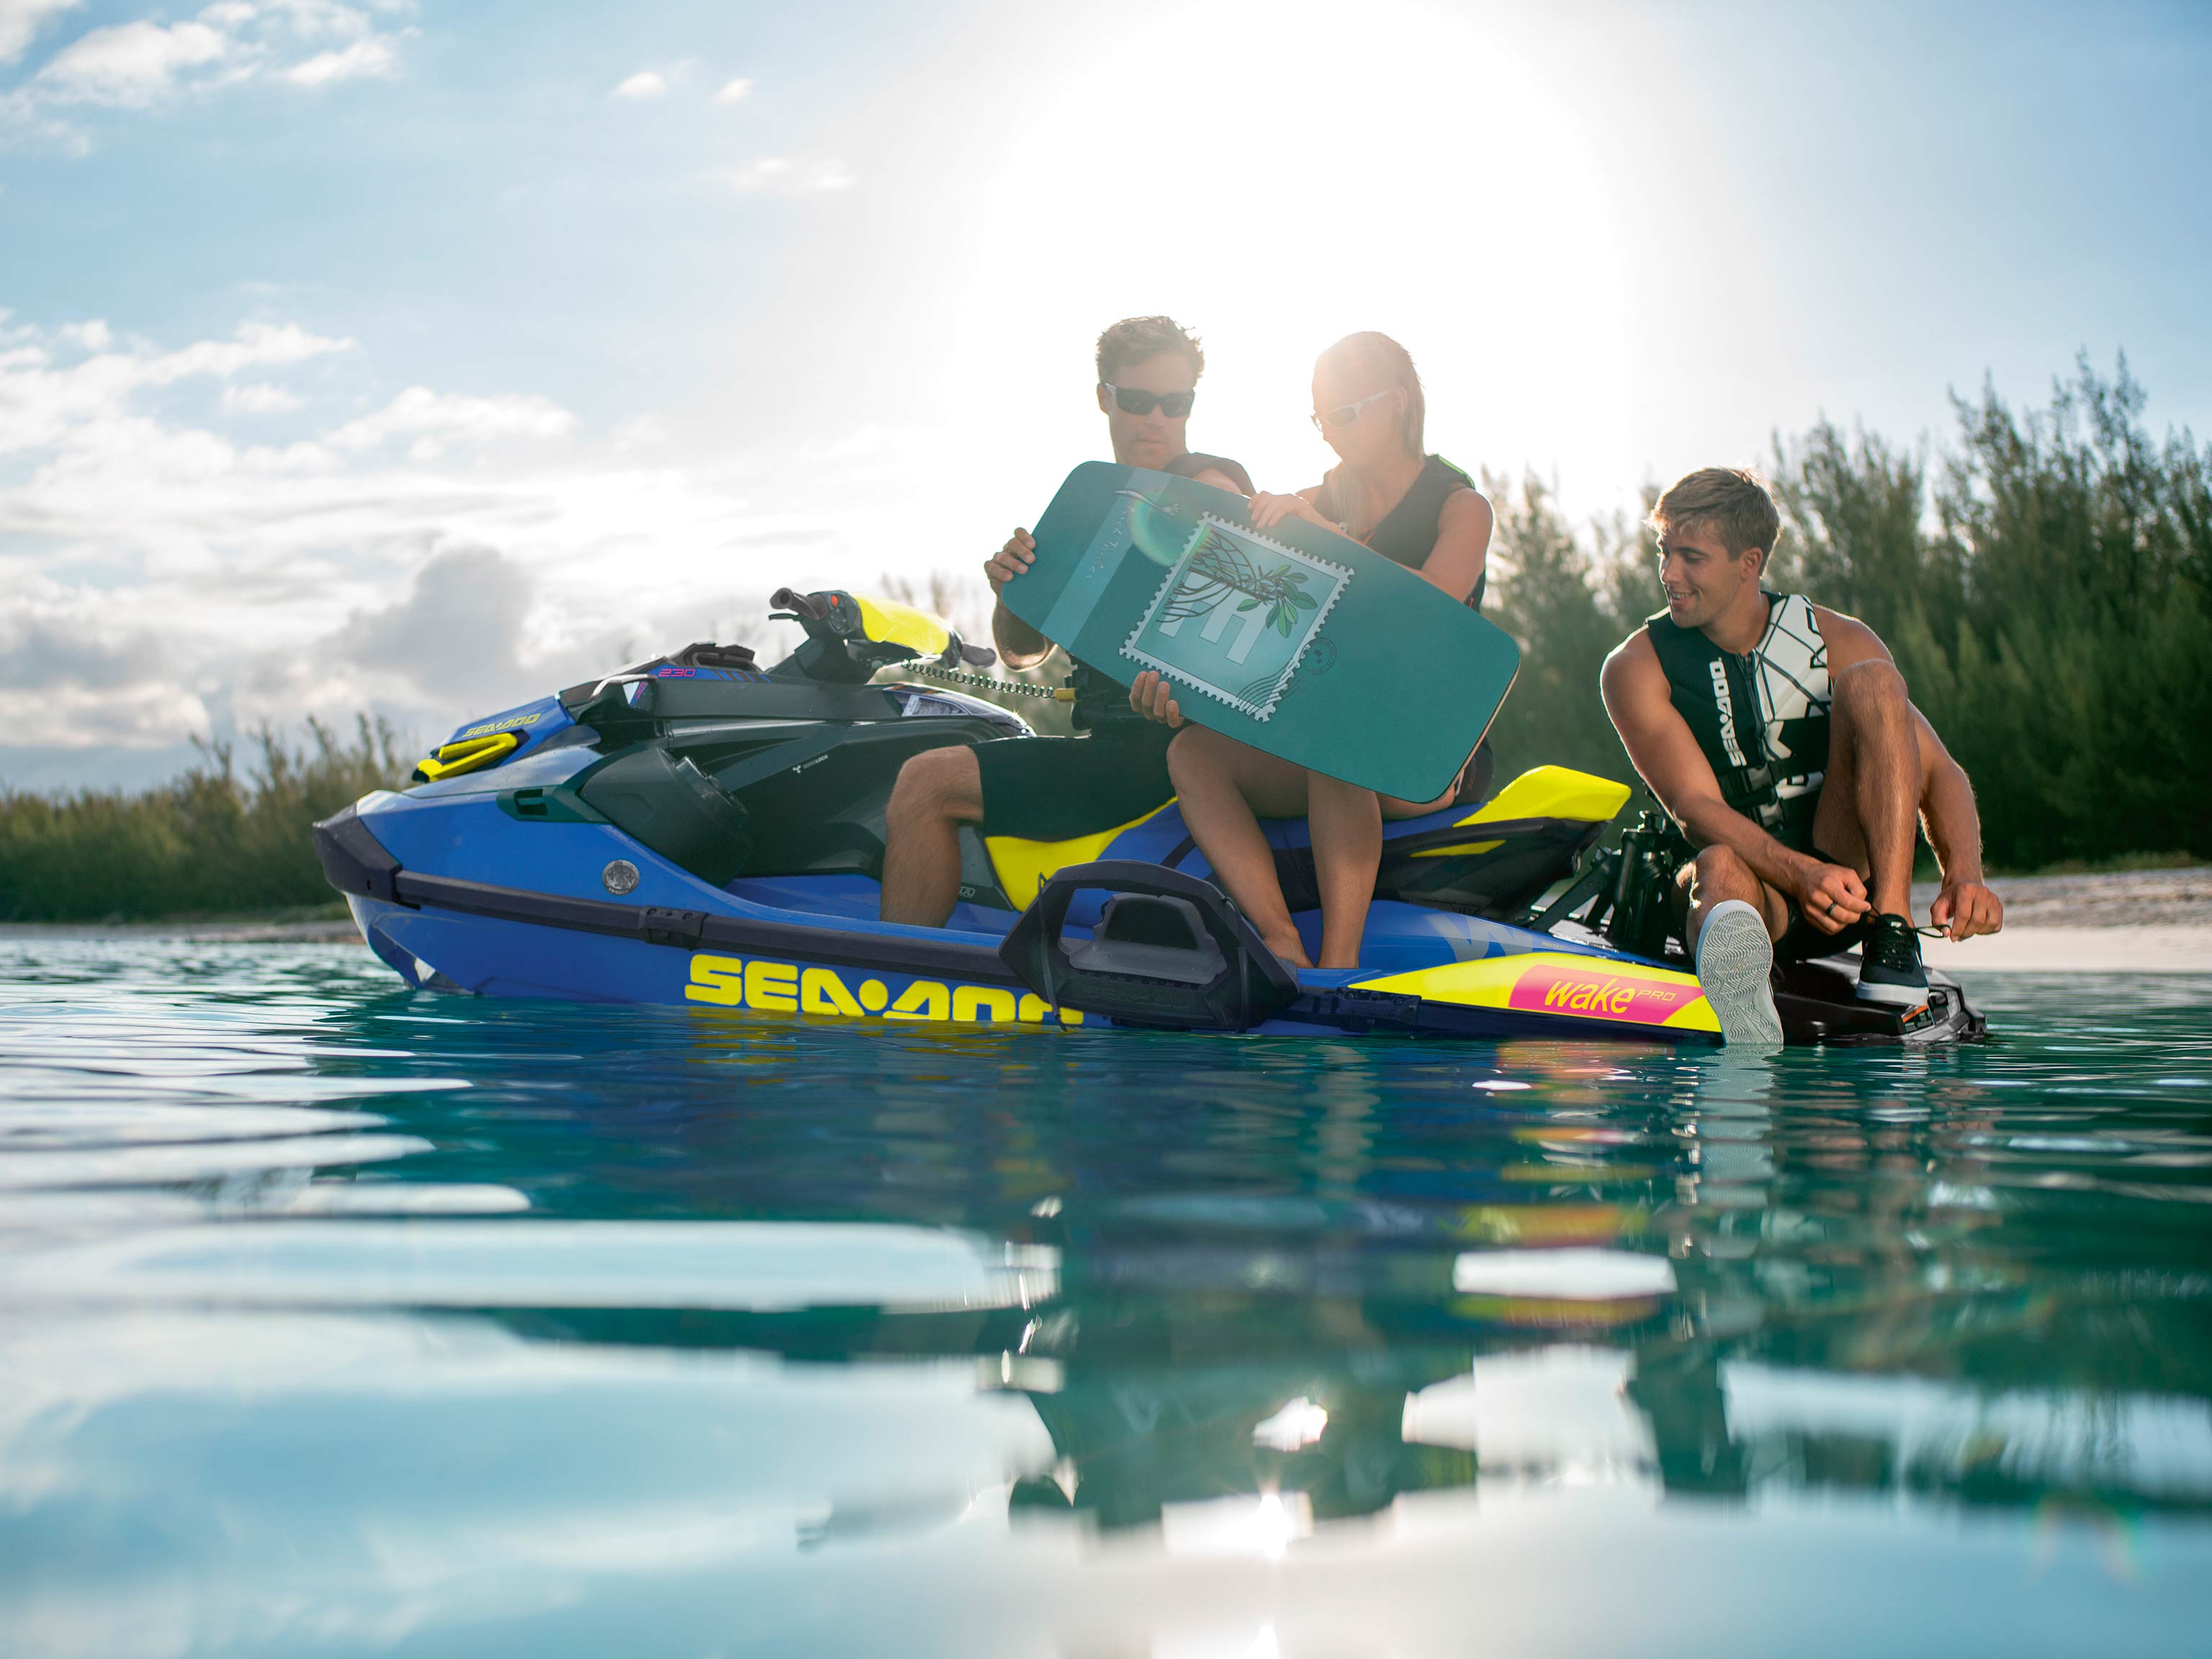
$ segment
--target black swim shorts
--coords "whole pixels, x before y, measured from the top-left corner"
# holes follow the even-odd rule
[[[1823,932],[1808,921],[1794,896],[1784,894],[1789,919],[1785,932],[1774,947],[1778,961],[1799,961],[1842,954],[1860,946],[1872,931],[1872,916],[1864,918],[1832,934]],[[1808,848],[1809,855],[1826,863],[1849,869],[1853,866],[1817,848]]]
[[[975,747],[984,808],[982,833],[1040,841],[1058,841],[1097,833],[1143,817],[1169,801],[1175,793],[1165,758],[1174,730],[1141,717],[1112,720],[1090,735],[1068,738],[1017,738],[983,742]]]

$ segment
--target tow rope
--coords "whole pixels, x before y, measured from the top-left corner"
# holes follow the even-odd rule
[[[1066,702],[1074,702],[1076,695],[1071,688],[1042,686],[1028,683],[1006,680],[983,675],[929,665],[916,665],[913,671],[933,680],[988,690],[1012,695],[1048,699]]]

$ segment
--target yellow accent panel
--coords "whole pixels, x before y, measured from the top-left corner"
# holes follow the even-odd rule
[[[853,600],[859,607],[866,637],[878,643],[903,645],[921,657],[940,657],[949,647],[951,634],[945,623],[914,607],[901,603],[853,594]]]
[[[414,773],[418,781],[429,781],[471,772],[495,764],[521,744],[521,734],[512,731],[483,737],[470,738],[441,745],[417,764]]]
[[[1492,839],[1486,841],[1415,851],[1409,855],[1417,858],[1433,858],[1458,855],[1477,855],[1492,851],[1504,843],[1502,840]]]
[[[1354,981],[1358,989],[1412,994],[1430,1000],[1476,1006],[1503,1007],[1530,957],[1524,954],[1449,963]]]
[[[1356,981],[1360,989],[1407,993],[1441,1003],[1717,1033],[1718,1024],[1693,975],[1670,969],[1561,952],[1542,951],[1455,963]]]
[[[1094,861],[1115,838],[1158,815],[1170,802],[1139,817],[1097,834],[1057,842],[1040,842],[1010,836],[986,836],[985,846],[1002,890],[1010,902],[1024,908],[1054,873],[1066,866]]]
[[[1631,795],[1630,787],[1569,769],[1547,765],[1522,773],[1474,813],[1455,822],[1457,827],[1504,820],[1550,817],[1594,823],[1607,822],[1620,810]]]

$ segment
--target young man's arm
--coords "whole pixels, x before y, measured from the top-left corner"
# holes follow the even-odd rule
[[[1672,704],[1668,681],[1648,638],[1639,631],[1607,658],[1600,682],[1606,708],[1638,771],[1696,848],[1727,847],[1764,883],[1796,900],[1809,922],[1824,932],[1835,933],[1864,915],[1869,905],[1863,881],[1856,872],[1792,851],[1725,802],[1711,767],[1688,726]]]
[[[1920,818],[1942,872],[1942,890],[1929,909],[1930,922],[1945,928],[1954,941],[2002,930],[2003,904],[1984,883],[1978,815],[1969,777],[1949,753],[1929,720],[1914,708],[1924,768]]]

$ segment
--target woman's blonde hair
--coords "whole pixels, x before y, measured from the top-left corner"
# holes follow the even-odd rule
[[[1361,363],[1406,393],[1399,434],[1408,454],[1417,458],[1425,455],[1425,398],[1420,378],[1408,351],[1396,341],[1380,331],[1366,331],[1346,336],[1327,349],[1321,356],[1321,362],[1346,357]]]

